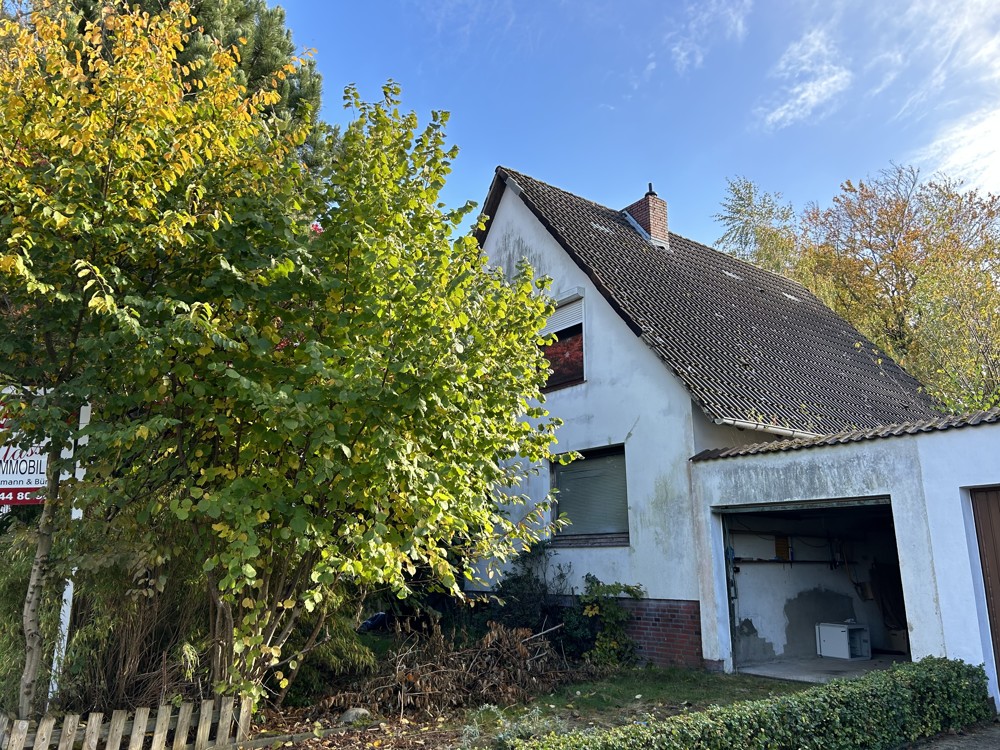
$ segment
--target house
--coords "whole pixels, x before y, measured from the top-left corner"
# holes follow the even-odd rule
[[[528,481],[527,493],[539,498],[558,488],[558,511],[573,522],[550,540],[558,564],[569,565],[577,588],[584,574],[644,586],[648,598],[634,605],[632,629],[645,656],[655,662],[731,669],[816,653],[815,624],[857,620],[875,651],[949,655],[992,663],[988,602],[972,510],[1000,481],[999,414],[943,421],[918,383],[800,285],[669,232],[666,203],[651,189],[623,211],[602,206],[500,166],[483,207],[488,220],[479,240],[490,262],[511,272],[522,258],[551,279],[557,307],[545,330],[557,339],[547,352],[553,369],[546,398],[549,411],[564,421],[558,433],[559,449],[579,452],[585,460],[546,467]]]

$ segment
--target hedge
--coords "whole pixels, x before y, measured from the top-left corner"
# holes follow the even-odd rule
[[[858,679],[838,680],[797,693],[769,699],[738,703],[724,707],[714,706],[702,712],[681,714],[658,722],[630,725],[605,731],[583,731],[523,741],[515,745],[520,750],[814,750],[892,750],[917,739],[979,723],[995,716],[987,691],[985,669],[943,658],[929,657],[918,662],[895,665],[888,670],[872,672]]]

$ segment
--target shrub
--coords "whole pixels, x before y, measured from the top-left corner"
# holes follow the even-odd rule
[[[521,553],[493,592],[495,596],[489,605],[476,607],[476,616],[479,621],[479,632],[486,633],[488,621],[495,621],[511,628],[527,628],[537,632],[553,626],[562,620],[565,607],[560,601],[571,592],[568,583],[569,567],[552,564],[552,551],[546,543],[541,542]]]
[[[605,583],[592,574],[585,574],[585,590],[577,599],[575,605],[567,610],[564,615],[565,631],[562,635],[564,648],[573,656],[579,656],[592,665],[603,668],[634,664],[638,646],[625,630],[631,614],[620,604],[623,596],[640,599],[646,594],[641,586],[624,584],[619,582]]]
[[[552,689],[567,677],[561,662],[548,641],[526,629],[510,629],[492,622],[488,631],[476,644],[465,645],[446,636],[436,624],[428,633],[413,632],[381,660],[374,675],[354,682],[349,690],[342,690],[322,702],[325,708],[361,706],[383,715],[406,712],[434,715],[456,708],[482,704],[511,705],[530,700],[532,696]]]
[[[891,750],[907,742],[975,724],[994,716],[987,692],[985,670],[958,661],[929,657],[916,663],[899,665],[852,680],[839,680],[795,694],[766,700],[739,703],[726,707],[712,707],[704,712],[678,715],[660,722],[626,726],[607,731],[553,734],[541,739],[516,743],[520,750],[703,750],[851,750],[862,747],[874,750]]]

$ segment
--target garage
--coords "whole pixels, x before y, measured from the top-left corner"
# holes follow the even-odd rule
[[[940,656],[984,665],[991,694],[1000,702],[996,654],[1000,654],[1000,614],[1000,460],[1000,410],[881,428],[702,452],[691,461],[692,488],[700,506],[699,547],[709,553],[714,565],[702,571],[702,616],[705,659],[725,669],[796,679],[822,679],[900,660]],[[816,623],[831,625],[823,630],[831,650],[851,656],[852,640],[868,639],[872,660],[816,657]]]
[[[774,662],[793,663],[796,671],[819,670],[818,681],[833,668],[836,673],[874,667],[884,662],[908,658],[905,605],[890,497],[880,497],[715,508],[722,518],[734,668],[742,671],[771,673]],[[819,650],[823,652],[825,664],[816,663]],[[817,625],[823,638],[818,646]]]

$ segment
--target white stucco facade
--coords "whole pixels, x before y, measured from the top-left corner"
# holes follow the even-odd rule
[[[759,434],[737,441],[740,431],[711,424],[693,405],[687,390],[617,314],[588,278],[513,192],[506,190],[493,218],[483,249],[493,264],[511,270],[520,258],[527,258],[538,275],[552,278],[551,293],[556,300],[583,292],[585,382],[548,393],[546,408],[564,422],[557,432],[559,452],[597,449],[609,446],[625,446],[629,528],[629,546],[561,548],[554,550],[554,563],[571,566],[570,584],[579,590],[585,573],[592,573],[604,581],[643,585],[649,598],[697,600],[700,594],[700,556],[693,546],[696,518],[689,493],[688,458],[703,447],[728,445],[762,439]],[[550,490],[550,476],[546,466],[524,488],[532,498],[544,497]]]
[[[698,533],[711,552],[711,574],[703,577],[702,607],[704,656],[732,668],[733,658],[725,575],[725,553],[719,509],[773,503],[828,501],[832,506],[844,498],[860,499],[886,497],[890,500],[906,608],[911,657],[944,656],[986,666],[993,696],[1000,698],[969,489],[1000,484],[1000,424],[969,427],[799,450],[692,463],[692,487],[699,510]]]

